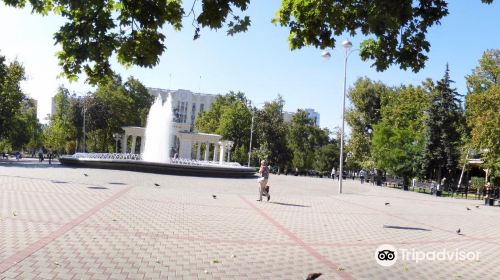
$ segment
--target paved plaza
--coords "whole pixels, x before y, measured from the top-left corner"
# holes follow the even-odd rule
[[[230,179],[175,176],[108,170],[67,168],[60,165],[25,161],[18,163],[0,163],[0,279],[305,279],[310,272],[322,272],[320,279],[497,279],[500,274],[500,207],[484,207],[480,201],[444,198],[365,184],[350,180],[345,181],[343,195],[338,194],[337,180],[276,175],[270,177],[271,202],[257,202],[257,179]],[[394,266],[383,267],[375,261],[375,250],[382,244],[391,244],[399,250],[426,252],[456,252],[479,253],[475,260],[420,260],[406,259],[400,254]]]

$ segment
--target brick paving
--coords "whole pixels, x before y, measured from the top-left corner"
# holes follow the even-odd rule
[[[0,279],[305,279],[310,272],[322,272],[320,279],[496,279],[500,273],[500,207],[485,207],[478,201],[444,198],[380,187],[348,180],[344,184],[344,194],[338,195],[337,180],[286,176],[270,176],[271,202],[257,202],[257,179],[228,179],[162,175],[110,170],[68,168],[25,160],[19,162],[0,163]],[[382,267],[375,262],[375,249],[382,244],[390,244],[398,248],[413,249],[427,252],[441,250],[479,252],[479,261],[423,261],[399,260],[391,267]],[[462,235],[455,233],[460,227]]]

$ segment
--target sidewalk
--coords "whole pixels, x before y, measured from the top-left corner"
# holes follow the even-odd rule
[[[57,164],[45,169],[35,163],[21,166],[0,164],[0,279],[305,279],[310,272],[322,272],[322,279],[495,279],[500,273],[500,208],[482,207],[481,202],[444,198],[380,187],[349,180],[344,181],[344,194],[338,195],[338,180],[276,175],[270,177],[271,202],[257,202],[257,179],[228,179],[162,175],[108,170],[67,168]],[[390,244],[399,249],[426,251],[461,250],[480,253],[479,261],[397,261],[393,266],[383,267],[375,262],[375,249],[382,244]],[[455,233],[460,227],[462,235]]]

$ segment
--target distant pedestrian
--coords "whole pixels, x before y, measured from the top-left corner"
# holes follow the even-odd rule
[[[48,152],[47,150],[47,154],[49,161],[49,165],[51,165],[51,162],[53,154],[52,150],[49,146]]]
[[[270,199],[269,189],[267,186],[268,181],[269,177],[269,169],[267,165],[265,160],[261,160],[261,166],[259,170],[259,173],[261,177],[258,179],[259,185],[259,197],[258,201],[262,201],[262,196],[266,194],[267,198],[268,202]]]
[[[43,149],[40,147],[40,149],[38,151],[39,162],[42,162],[44,159]]]
[[[331,178],[334,180],[335,179],[335,175],[336,171],[334,167],[333,166],[331,173]]]
[[[361,184],[365,183],[364,182],[365,176],[365,172],[366,171],[362,170],[359,172],[360,180]]]

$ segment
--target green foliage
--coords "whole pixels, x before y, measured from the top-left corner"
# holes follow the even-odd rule
[[[355,169],[368,168],[372,165],[371,158],[371,139],[373,132],[374,125],[378,123],[381,119],[381,107],[387,102],[386,97],[393,91],[382,83],[373,81],[366,77],[360,78],[355,82],[353,87],[349,89],[348,97],[351,101],[352,107],[346,113],[346,119],[347,123],[351,128],[351,134],[348,143],[345,145],[349,155],[349,167]]]
[[[33,12],[45,15],[53,13],[63,18],[65,22],[54,35],[55,43],[61,45],[61,50],[57,55],[65,76],[71,80],[76,80],[82,71],[86,74],[90,83],[95,84],[101,81],[103,77],[113,76],[110,58],[115,55],[120,63],[128,67],[134,65],[151,68],[157,65],[161,56],[166,49],[166,37],[163,31],[169,25],[176,31],[181,30],[183,17],[191,17],[195,40],[200,37],[200,27],[219,29],[226,26],[228,35],[246,31],[251,23],[250,17],[238,14],[247,10],[251,0],[201,0],[201,11],[196,0],[192,0],[191,9],[185,11],[182,0],[160,0],[138,1],[108,0],[94,1],[38,0],[2,0],[7,5],[23,9],[29,2]],[[368,0],[327,1],[307,0],[282,0],[281,8],[277,12],[273,22],[289,28],[289,40],[291,49],[298,49],[310,45],[322,48],[335,48],[337,37],[347,34],[351,36],[358,34],[368,37],[361,45],[361,59],[366,60],[373,60],[373,66],[380,71],[386,70],[392,63],[417,72],[425,66],[430,45],[426,37],[428,29],[437,24],[448,14],[447,0],[420,0],[416,1]],[[483,3],[491,4],[494,0],[482,0]]]
[[[374,60],[373,66],[380,71],[386,70],[391,64],[398,64],[401,69],[411,69],[416,72],[424,67],[430,45],[426,38],[427,30],[448,14],[447,2],[442,0],[398,1],[385,0],[373,1],[366,0],[362,1],[322,1],[300,0],[283,0],[282,5],[273,22],[290,28],[289,42],[292,49],[301,48],[308,45],[324,48],[334,48],[336,44],[335,36],[339,36],[346,33],[353,36],[359,33],[368,37],[361,45],[361,56],[363,60]]]
[[[469,90],[467,98],[467,123],[471,131],[470,143],[472,147],[482,152],[486,167],[490,169],[493,181],[500,180],[500,101],[500,50],[487,50],[483,55],[479,63],[480,65],[474,69],[472,74],[466,77]]]
[[[429,107],[429,93],[425,91],[423,87],[403,86],[394,90],[386,96],[386,103],[381,109],[381,113],[382,119],[374,128],[372,147],[372,155],[375,162],[376,168],[388,171],[391,174],[408,178],[418,175],[421,167],[421,160],[425,145],[425,112]]]
[[[253,147],[258,147],[261,155],[258,159],[267,159],[270,164],[279,166],[282,169],[289,164],[291,157],[291,153],[287,145],[287,137],[288,129],[283,118],[283,109],[285,102],[279,94],[277,98],[270,102],[266,102],[261,110],[257,111],[255,118],[256,135],[255,139],[258,143]]]
[[[46,147],[50,147],[62,153],[68,153],[71,151],[65,151],[66,143],[75,139],[77,131],[71,118],[75,115],[71,112],[72,106],[71,107],[72,99],[77,98],[69,92],[66,88],[60,87],[54,97],[55,101],[55,113],[51,117],[50,124],[44,132],[44,142]]]
[[[197,118],[195,126],[199,132],[210,133],[215,133],[221,135],[225,139],[234,141],[234,145],[232,159],[242,164],[247,162],[248,158],[248,150],[252,115],[252,111],[246,106],[247,100],[243,92],[230,92],[223,96],[218,96],[209,110],[204,112]]]
[[[299,109],[294,115],[290,125],[288,141],[289,142],[289,146],[293,156],[292,161],[293,166],[300,169],[311,169],[316,159],[316,150],[328,143],[328,138],[329,132],[325,130],[322,130],[314,125],[314,121],[310,119],[305,111]]]
[[[0,55],[0,133],[0,139],[7,137],[16,130],[15,123],[16,117],[20,110],[22,102],[25,98],[25,96],[21,89],[20,84],[21,81],[25,80],[24,68],[17,60],[9,64],[5,64],[5,57]]]
[[[323,146],[319,148],[315,151],[315,160],[313,165],[314,169],[320,171],[325,172],[329,171],[334,167],[338,170],[339,160],[339,154],[340,152],[337,143],[331,143]]]
[[[431,104],[428,110],[426,147],[424,158],[424,165],[428,178],[432,178],[440,180],[443,174],[447,177],[453,177],[457,167],[460,156],[459,148],[461,145],[461,141],[464,125],[464,116],[456,90],[450,87],[452,82],[449,77],[449,70],[447,65],[444,77],[438,81],[433,91],[431,98]]]
[[[227,21],[228,35],[247,30],[251,19],[232,14],[237,11],[245,11],[250,0],[224,0],[218,1],[202,0],[201,11],[196,19],[195,6],[187,13],[182,6],[182,0],[123,1],[119,0],[87,1],[41,0],[18,1],[10,0],[4,0],[5,4],[20,8],[24,7],[28,1],[32,5],[33,12],[45,15],[52,12],[64,18],[65,22],[54,35],[56,44],[60,44],[62,49],[57,55],[65,76],[73,80],[77,79],[78,75],[83,72],[87,75],[89,82],[95,84],[101,81],[103,77],[109,77],[113,75],[109,60],[113,55],[117,56],[119,62],[126,66],[134,65],[151,68],[159,63],[159,59],[165,50],[166,38],[162,31],[169,24],[176,30],[181,30],[183,17],[192,15],[195,28],[195,40],[199,37],[200,28],[198,26],[220,29]],[[228,15],[232,16],[229,20]]]

